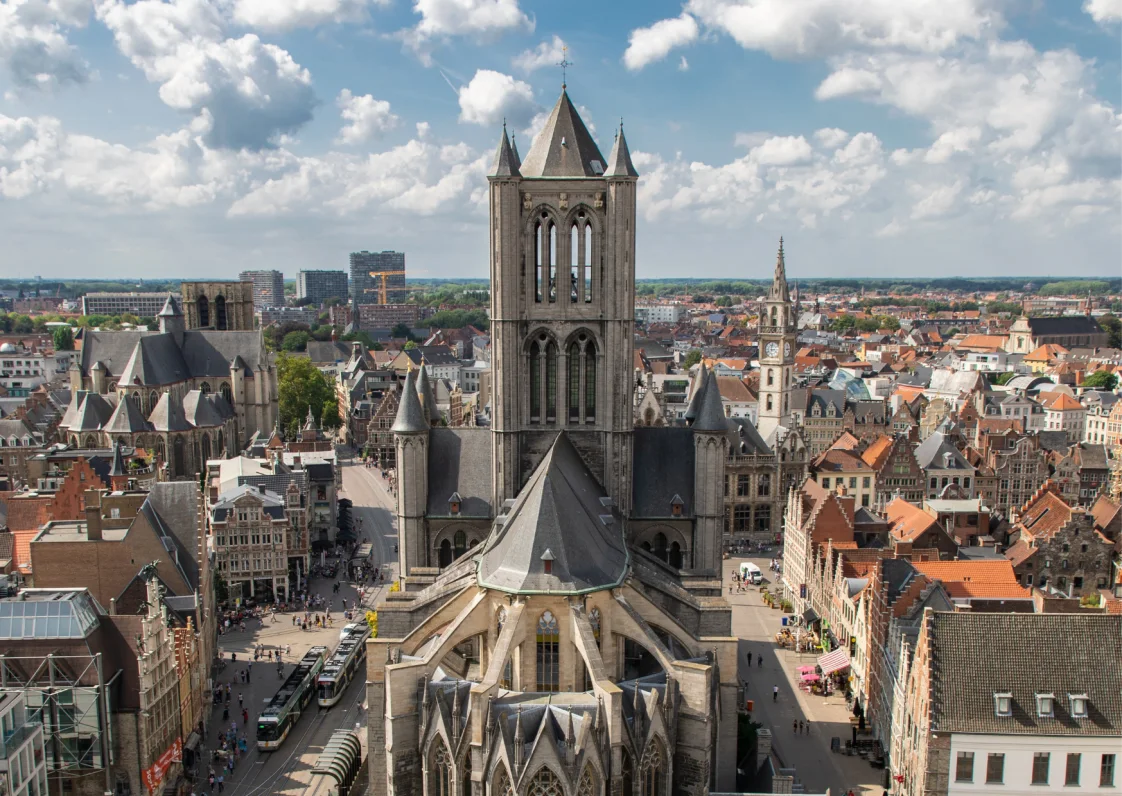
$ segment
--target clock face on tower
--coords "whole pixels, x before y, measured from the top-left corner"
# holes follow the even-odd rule
[[[778,355],[779,349],[779,344],[775,342],[771,342],[766,345],[765,350],[766,355],[770,357],[774,357]]]

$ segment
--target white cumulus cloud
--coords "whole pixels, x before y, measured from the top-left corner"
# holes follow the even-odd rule
[[[390,102],[377,100],[370,94],[354,96],[349,90],[343,89],[336,100],[342,118],[346,123],[341,129],[336,143],[351,144],[359,144],[380,136],[397,126],[399,118],[391,112]]]
[[[416,35],[422,39],[435,37],[464,36],[489,38],[497,34],[516,31],[533,31],[534,23],[519,7],[517,0],[415,0],[414,11],[422,17],[416,28]]]
[[[1113,23],[1122,21],[1122,0],[1085,0],[1082,7],[1084,11],[1100,24]]]
[[[300,28],[310,28],[322,25],[363,19],[370,4],[386,5],[390,0],[234,0],[231,11],[234,20],[244,25],[267,31],[284,31]]]
[[[283,135],[292,133],[311,119],[316,100],[308,71],[295,62],[287,50],[261,41],[254,33],[227,39],[219,9],[203,0],[142,0],[128,5],[121,0],[97,0],[96,15],[112,31],[118,49],[143,71],[148,80],[159,84],[159,98],[169,106],[207,120],[210,126],[205,136],[208,144],[216,147],[258,149],[275,145]]]
[[[70,28],[85,26],[90,14],[90,4],[81,0],[6,0],[0,3],[0,64],[10,76],[14,85],[20,88],[51,88],[62,85],[85,82],[89,75],[89,66],[66,37]]]
[[[635,29],[630,33],[628,46],[623,56],[623,64],[630,70],[639,70],[650,64],[663,59],[674,49],[691,43],[698,38],[699,30],[696,20],[688,14],[684,13],[680,17],[661,20],[648,27]]]
[[[491,70],[477,70],[471,81],[459,89],[460,122],[491,126],[506,120],[512,127],[521,128],[528,124],[538,110],[530,85],[505,74]]]
[[[512,59],[512,64],[514,68],[524,72],[531,72],[540,68],[557,66],[565,57],[565,43],[559,36],[554,35],[551,40],[541,42],[536,48],[523,51]]]

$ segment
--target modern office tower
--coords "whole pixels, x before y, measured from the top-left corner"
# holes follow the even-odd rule
[[[154,318],[161,311],[169,294],[165,292],[136,292],[130,293],[92,292],[82,296],[82,315],[115,315],[130,313],[142,317]]]
[[[352,298],[355,304],[372,304],[381,303],[379,296],[381,285],[381,277],[370,277],[370,272],[394,272],[386,278],[386,303],[403,303],[407,297],[405,271],[405,253],[392,251],[373,252],[361,251],[350,253],[350,267]]]
[[[346,299],[348,295],[348,280],[346,272],[339,270],[303,270],[298,272],[297,279],[297,300],[310,299],[311,304],[318,307],[330,298]]]
[[[253,283],[253,300],[255,312],[267,307],[279,307],[285,304],[283,275],[280,271],[272,270],[260,270],[258,271],[244,271],[239,274],[239,281],[248,281]]]

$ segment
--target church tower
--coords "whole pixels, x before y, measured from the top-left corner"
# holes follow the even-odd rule
[[[792,304],[785,272],[785,256],[781,237],[772,285],[762,306],[759,324],[759,358],[761,367],[757,426],[761,436],[770,442],[778,426],[791,427],[791,399],[797,326],[797,320]]]
[[[564,431],[625,516],[631,503],[633,408],[631,366],[634,314],[636,174],[621,125],[611,155],[605,160],[563,87],[561,95],[524,160],[520,160],[504,129],[489,179],[492,364],[494,391],[492,403],[493,506],[515,498],[560,431]]]

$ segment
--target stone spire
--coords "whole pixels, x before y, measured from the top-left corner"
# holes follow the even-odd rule
[[[394,424],[391,430],[396,433],[416,433],[427,432],[430,427],[423,410],[418,394],[415,372],[410,369],[407,374]]]
[[[520,774],[524,763],[524,743],[525,743],[522,719],[522,707],[520,704],[517,709],[516,720],[514,734],[514,748],[515,752],[514,757],[515,771],[511,773],[516,777]]]
[[[638,173],[633,164],[631,158],[621,122],[613,147],[608,159],[608,165],[605,173],[605,177],[639,177]]]
[[[519,169],[520,163],[508,137],[505,121],[504,122],[502,136],[497,150],[495,159],[490,176],[502,178],[521,177]]]
[[[522,177],[599,177],[604,174],[605,162],[595,142],[564,88],[543,129],[535,138],[527,157],[519,167]]]
[[[768,300],[773,301],[777,300],[786,302],[790,301],[790,296],[786,276],[785,265],[784,242],[782,236],[779,241],[779,246],[773,279],[773,283],[769,291]]]
[[[428,376],[427,369],[422,361],[418,372],[417,383],[417,391],[426,420],[430,425],[434,422],[439,420],[440,416],[431,382]]]
[[[512,134],[511,137],[511,148],[516,164],[520,170],[521,164],[521,157],[518,150],[516,142],[516,135]]]

